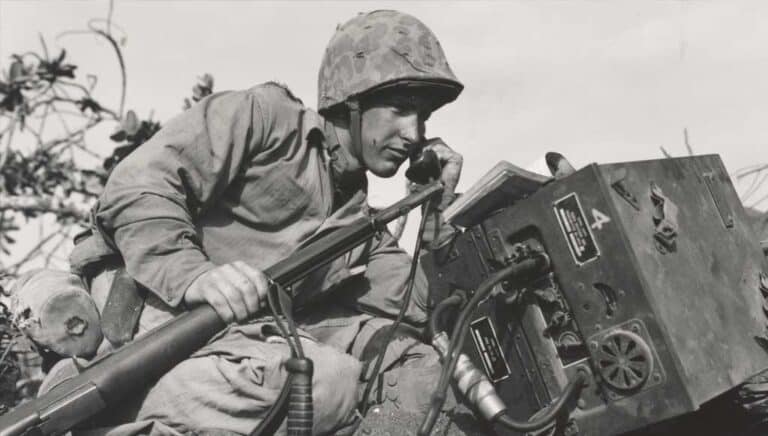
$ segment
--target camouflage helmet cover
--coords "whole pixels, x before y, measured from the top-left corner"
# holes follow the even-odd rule
[[[339,27],[329,42],[319,71],[318,88],[318,111],[324,112],[352,98],[356,98],[370,92],[390,86],[414,85],[428,87],[434,100],[434,109],[454,100],[464,88],[451,70],[438,40],[428,27],[414,17],[397,11],[381,10],[358,15]]]

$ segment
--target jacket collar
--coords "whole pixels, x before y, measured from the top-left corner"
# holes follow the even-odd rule
[[[323,147],[330,161],[330,166],[335,189],[345,191],[348,196],[359,190],[367,191],[367,177],[364,169],[353,169],[351,163],[354,159],[346,148],[341,146],[336,130],[333,124],[313,111],[305,110],[304,130],[305,138],[309,141],[320,139]]]

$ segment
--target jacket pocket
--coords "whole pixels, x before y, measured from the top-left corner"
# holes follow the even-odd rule
[[[246,174],[239,186],[234,187],[234,199],[238,204],[232,209],[248,221],[262,224],[269,227],[277,227],[299,219],[308,208],[310,201],[310,196],[302,186],[287,173],[275,169],[261,174],[250,176]]]

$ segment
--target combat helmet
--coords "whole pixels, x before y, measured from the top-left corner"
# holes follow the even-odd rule
[[[427,93],[433,111],[457,98],[463,87],[450,68],[439,42],[429,28],[413,16],[393,10],[379,10],[360,14],[337,28],[326,49],[319,72],[318,85],[318,110],[323,116],[344,108],[349,109],[351,133],[355,142],[359,146],[359,100],[372,93],[394,87],[411,87]]]
[[[433,110],[457,98],[463,87],[450,68],[439,42],[429,28],[413,16],[393,10],[380,10],[360,14],[337,28],[326,49],[320,69],[318,81],[318,111],[323,113],[350,100],[357,100],[363,95],[382,89],[397,86],[426,87],[434,103]]]

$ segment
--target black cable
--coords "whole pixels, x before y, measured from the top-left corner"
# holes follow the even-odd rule
[[[291,419],[297,420],[298,430],[292,430],[298,434],[310,434],[312,430],[311,381],[313,369],[311,360],[305,358],[300,340],[292,314],[290,295],[277,282],[270,280],[272,286],[267,292],[268,303],[278,328],[291,349],[292,357],[288,363],[289,374],[278,398],[260,424],[251,432],[251,436],[255,436],[263,434],[273,434],[286,415],[287,403],[298,406],[300,410],[296,411],[288,411],[288,430],[291,435]],[[429,207],[434,202],[434,198],[428,202],[424,209],[416,243],[415,253],[408,279],[408,287],[404,297],[405,303],[402,308],[386,339],[384,351],[379,355],[373,376],[370,381],[374,381],[380,369],[386,349],[402,319],[410,301],[416,268],[418,264],[418,254],[421,249],[421,236],[423,232]],[[280,302],[281,310],[286,318],[288,327],[284,326],[272,293],[272,288],[277,291]],[[373,384],[369,382],[363,398],[364,407]],[[295,342],[291,343],[291,335]],[[296,400],[300,404],[293,404]]]
[[[278,310],[276,303],[272,294],[272,289],[277,289],[277,285],[276,281],[271,283],[275,286],[270,287],[267,291],[268,304],[273,315],[275,322],[283,337],[286,341],[290,349],[293,356],[298,356],[298,352],[297,348],[291,339],[292,339],[287,327],[283,323],[280,312]]]
[[[462,311],[458,318],[451,338],[448,355],[450,359],[448,366],[444,368],[439,386],[443,391],[447,390],[447,386],[450,380],[450,376],[454,369],[459,355],[458,351],[462,349],[469,329],[469,318],[480,302],[486,298],[488,293],[499,283],[512,276],[528,273],[531,270],[539,266],[536,258],[532,258],[508,266],[497,272],[481,283],[469,302]]]
[[[447,362],[442,371],[437,387],[432,396],[431,406],[419,431],[420,436],[429,434],[445,401],[447,389],[456,366],[458,359],[469,329],[469,318],[479,304],[490,292],[494,286],[511,276],[527,275],[533,272],[542,270],[549,265],[549,258],[543,253],[536,253],[533,258],[525,259],[518,263],[514,263],[498,271],[486,279],[480,284],[470,300],[460,314],[453,331],[446,356]]]
[[[294,375],[289,372],[285,382],[278,397],[271,407],[266,415],[250,434],[250,436],[257,436],[261,435],[274,434],[285,418],[287,413],[287,405]],[[276,324],[291,350],[293,356],[297,355],[295,348],[290,339],[289,332],[283,324],[272,294],[272,286],[267,291],[267,298],[269,306]],[[271,282],[273,285],[278,286],[277,282]]]
[[[368,381],[361,400],[360,411],[362,415],[366,414],[368,407],[368,398],[381,368],[387,349],[395,334],[398,327],[402,321],[409,305],[414,283],[415,274],[418,266],[419,253],[421,249],[422,242],[422,238],[429,211],[435,200],[433,199],[426,203],[422,211],[422,215],[418,231],[410,269],[407,281],[407,285],[403,300],[403,304],[394,323],[390,327],[385,340],[383,343],[383,348],[379,350],[376,362],[374,368]]]
[[[275,402],[270,408],[267,414],[251,433],[249,436],[253,436],[270,435],[275,434],[285,418],[287,414],[287,405],[293,378],[293,373],[288,373],[287,379],[283,386],[279,395]]]
[[[280,306],[280,309],[287,322],[289,331],[295,342],[296,352],[296,357],[304,360],[305,357],[298,332],[295,325],[293,317],[292,302],[289,296],[285,290],[280,284],[275,282],[275,288],[278,295],[278,302]]]
[[[458,290],[451,295],[440,302],[432,311],[429,321],[429,333],[430,338],[435,336],[439,332],[443,330],[440,327],[441,318],[443,314],[449,307],[457,305],[460,306],[464,304],[467,300],[463,291]]]
[[[469,302],[461,312],[454,328],[449,347],[449,356],[451,356],[450,367],[443,369],[446,375],[445,380],[446,387],[458,359],[458,351],[462,349],[469,329],[469,318],[476,309],[480,302],[485,299],[492,289],[499,283],[512,276],[524,276],[543,269],[549,266],[549,259],[546,254],[538,252],[531,257],[518,263],[514,263],[498,271],[481,283]]]
[[[272,285],[267,291],[267,300],[275,322],[291,351],[291,355],[286,364],[288,375],[279,396],[268,412],[266,416],[250,434],[252,436],[275,433],[284,419],[288,415],[288,434],[305,435],[311,434],[313,418],[312,395],[312,361],[305,357],[298,333],[293,318],[290,297],[285,290],[279,283],[271,281]],[[278,295],[280,309],[272,294],[273,289]],[[287,329],[281,317],[281,313],[286,319]]]
[[[285,338],[289,345],[292,338],[294,342],[291,347],[292,355],[286,360],[285,367],[292,376],[286,385],[290,386],[288,396],[287,419],[287,435],[292,436],[311,436],[313,431],[314,413],[312,388],[314,367],[312,360],[305,357],[298,332],[293,319],[291,297],[279,283],[273,282],[282,314],[286,319],[291,336],[289,337],[284,326],[279,327],[286,336]],[[275,306],[275,302],[268,291],[268,299],[276,319],[280,318]]]
[[[574,395],[577,395],[586,381],[586,375],[583,371],[578,371],[574,379],[570,381],[557,400],[549,409],[545,414],[532,421],[523,422],[517,421],[510,417],[505,413],[498,415],[494,421],[514,431],[525,433],[543,429],[554,421],[569,401],[573,399]]]

